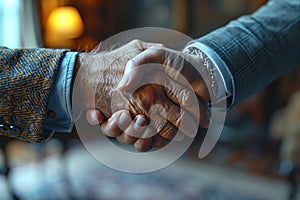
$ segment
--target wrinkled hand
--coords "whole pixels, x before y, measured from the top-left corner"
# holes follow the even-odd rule
[[[177,104],[178,97],[169,92],[173,91],[172,86],[181,90],[180,96],[186,96],[185,100],[189,100],[189,91],[181,85],[171,81],[164,73],[158,73],[154,70],[143,77],[147,80],[161,83],[163,85],[152,84],[148,84],[139,88],[131,94],[118,90],[117,86],[124,74],[126,62],[147,48],[155,46],[161,48],[160,44],[147,43],[136,40],[110,52],[86,54],[80,55],[79,64],[77,75],[80,85],[80,90],[83,95],[86,109],[87,109],[86,117],[90,123],[96,125],[109,117],[114,113],[110,119],[102,124],[102,130],[106,135],[117,138],[120,142],[130,144],[134,142],[136,148],[141,151],[150,150],[154,138],[156,146],[162,146],[166,144],[166,139],[168,141],[174,138],[177,131],[177,127],[181,124],[185,124],[183,131],[187,133],[188,127],[196,126],[191,116],[187,113],[183,112]],[[171,89],[167,90],[162,86],[167,84]],[[150,137],[158,132],[160,137]],[[171,116],[167,122],[165,115]]]
[[[118,87],[119,91],[122,91],[124,95],[127,92],[138,86],[146,80],[153,80],[167,85],[167,89],[161,86],[153,85],[140,88],[133,93],[134,101],[140,101],[140,104],[145,105],[146,111],[150,108],[150,105],[161,105],[167,113],[167,117],[160,113],[157,114],[161,120],[154,120],[155,121],[161,121],[167,118],[167,122],[163,128],[158,128],[155,123],[148,127],[153,127],[158,134],[153,137],[143,138],[138,139],[130,132],[130,128],[126,131],[121,131],[128,126],[129,119],[123,118],[123,123],[118,121],[117,116],[123,113],[128,113],[132,108],[128,107],[127,110],[122,110],[122,105],[119,109],[108,121],[102,125],[105,134],[109,136],[116,136],[121,143],[130,144],[134,143],[135,148],[143,151],[151,149],[152,146],[158,147],[162,147],[172,140],[179,127],[181,132],[190,137],[189,130],[193,130],[195,124],[198,125],[198,122],[194,123],[193,119],[198,119],[200,127],[208,127],[210,114],[206,105],[210,100],[209,92],[204,81],[199,73],[195,68],[198,67],[203,67],[201,61],[198,57],[162,47],[151,47],[141,53],[129,61],[126,66],[125,73]],[[191,102],[191,93],[195,92],[198,98],[196,104],[199,104],[199,109],[195,108],[195,102]],[[150,117],[145,110],[140,110],[134,114],[141,113],[148,118]],[[197,114],[200,108],[200,118]],[[184,109],[180,109],[179,105],[183,106]],[[154,117],[150,116],[152,122]],[[138,119],[142,115],[137,115]]]
[[[112,90],[114,90],[124,74],[125,66],[128,60],[132,58],[144,50],[152,46],[161,46],[161,44],[148,43],[137,40],[134,40],[123,46],[112,51],[104,52],[95,52],[80,54],[77,60],[76,67],[76,78],[80,84],[78,87],[84,99],[84,105],[87,110],[87,117],[88,121],[92,124],[97,124],[101,122],[112,114],[111,105],[111,94]]]

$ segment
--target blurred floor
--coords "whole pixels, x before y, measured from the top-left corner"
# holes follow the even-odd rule
[[[77,144],[66,153],[64,157],[60,157],[61,149],[61,144],[56,140],[48,142],[46,149],[43,145],[46,157],[42,159],[36,159],[40,156],[30,155],[40,151],[39,147],[30,144],[21,146],[18,151],[11,153],[10,165],[13,166],[10,177],[12,185],[18,196],[22,199],[34,200],[49,199],[98,199],[102,200],[111,199],[146,200],[154,199],[175,200],[184,199],[223,200],[282,200],[286,199],[288,191],[288,187],[286,183],[278,179],[264,178],[247,174],[241,171],[210,164],[205,162],[182,158],[176,162],[171,166],[157,172],[145,174],[128,174],[115,171],[103,165],[92,157],[84,148],[81,144]],[[0,199],[11,199],[7,191],[6,179],[0,177]]]

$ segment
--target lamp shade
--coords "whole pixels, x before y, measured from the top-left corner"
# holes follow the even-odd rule
[[[51,11],[46,25],[46,31],[51,35],[57,37],[66,38],[71,39],[76,38],[82,35],[84,31],[84,25],[81,17],[77,9],[73,7],[69,6],[64,6],[56,8],[55,9]]]

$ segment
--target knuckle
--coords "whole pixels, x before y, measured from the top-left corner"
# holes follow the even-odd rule
[[[135,149],[140,152],[145,152],[150,150],[151,149],[151,145],[143,143],[144,142],[135,142],[134,145]]]
[[[166,139],[171,140],[173,139],[177,131],[177,130],[174,126],[169,123],[168,122],[164,129],[160,132],[160,136]]]
[[[187,107],[191,106],[192,102],[191,104],[192,100],[192,93],[190,91],[183,89],[185,90],[182,90],[179,94],[180,97],[181,95],[181,102],[183,106],[187,106]]]
[[[184,115],[184,111],[179,107],[176,105],[172,105],[168,111],[168,119],[171,121],[176,121],[182,119],[183,115]]]
[[[128,136],[130,135],[124,133],[123,135],[122,133],[123,138],[122,136],[123,140],[122,139],[123,143],[124,144],[129,145],[134,143],[134,142],[136,138],[132,136]]]
[[[135,46],[139,49],[143,49],[143,41],[142,41],[139,39],[134,39],[128,44]]]
[[[188,117],[189,115],[185,112],[183,111],[179,113],[177,117],[174,121],[175,122],[175,126],[178,128],[183,128],[181,127]]]
[[[110,129],[105,125],[102,125],[101,128],[102,133],[107,136],[111,137],[115,137],[119,135],[114,131]]]
[[[117,140],[119,143],[128,145],[128,141],[125,139],[124,138],[123,134],[119,136],[118,135]]]

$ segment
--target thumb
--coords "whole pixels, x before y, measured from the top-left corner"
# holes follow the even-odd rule
[[[104,116],[102,112],[96,109],[89,109],[91,110],[87,110],[86,115],[87,120],[89,124],[94,125],[101,124],[104,120]]]
[[[126,65],[124,74],[122,78],[117,87],[118,89],[125,90],[129,90],[140,83],[143,76],[143,71],[141,67],[140,66],[136,66],[133,60],[133,59],[129,61],[128,61]]]
[[[146,64],[163,64],[165,61],[165,56],[163,51],[160,51],[160,48],[155,47],[151,47],[146,50],[140,53],[133,58],[127,62],[125,69],[124,75],[118,85],[118,88],[124,90],[129,90],[141,82],[141,80],[146,72],[154,69],[156,67],[152,66],[146,66]]]
[[[147,42],[139,40],[138,41],[140,46],[142,50],[145,50],[152,47],[155,47],[160,48],[165,46],[161,43],[157,43]]]

